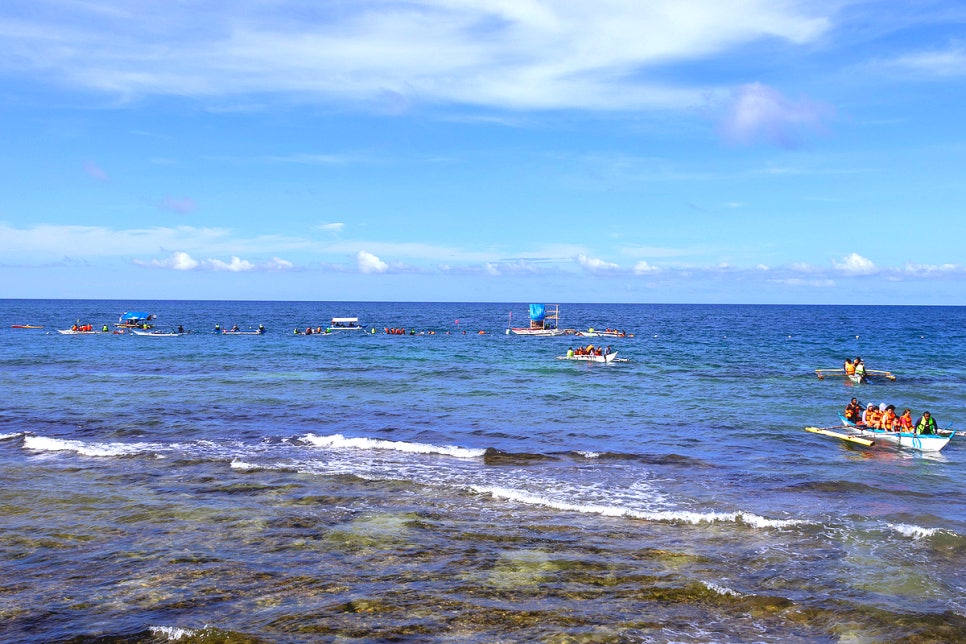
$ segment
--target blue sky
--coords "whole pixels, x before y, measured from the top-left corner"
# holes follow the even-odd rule
[[[6,0],[0,14],[0,297],[162,299],[966,304],[966,90],[966,6],[959,2],[625,1],[458,0],[410,2]]]

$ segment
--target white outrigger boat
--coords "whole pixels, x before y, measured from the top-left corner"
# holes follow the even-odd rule
[[[890,372],[882,370],[866,370],[861,373],[848,373],[841,367],[836,369],[815,369],[818,379],[823,380],[827,375],[836,376],[843,376],[855,384],[859,384],[869,382],[870,377],[873,378],[881,377],[891,381],[895,381],[897,377]]]
[[[357,317],[333,317],[331,320],[331,324],[326,330],[327,332],[344,331],[365,331],[365,325],[359,325]]]
[[[179,337],[185,334],[175,331],[170,332],[157,330],[153,331],[149,331],[134,329],[130,329],[130,331],[133,335],[151,337]]]
[[[625,359],[617,360],[617,351],[602,355],[595,355],[585,354],[587,355],[571,354],[568,351],[568,355],[561,356],[557,356],[557,360],[565,360],[591,362],[604,363],[609,363],[617,361],[626,361]]]
[[[879,442],[889,443],[902,447],[927,452],[938,452],[945,447],[956,433],[955,431],[939,429],[936,434],[920,434],[913,432],[899,432],[880,429],[875,429],[857,425],[840,414],[839,417],[842,423],[852,434]]]
[[[530,327],[514,327],[510,326],[507,330],[507,334],[513,333],[518,335],[537,336],[556,336],[573,333],[573,331],[559,328],[559,305],[529,304]],[[512,321],[512,311],[509,317]]]

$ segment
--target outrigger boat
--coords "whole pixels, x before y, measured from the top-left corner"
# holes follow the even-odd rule
[[[114,328],[125,329],[147,329],[152,327],[150,321],[154,320],[157,316],[144,312],[124,312],[119,318],[118,322],[114,324]]]
[[[634,337],[634,334],[629,334],[623,331],[607,329],[602,331],[592,327],[585,331],[576,331],[573,335],[588,337],[611,337],[615,338]]]
[[[602,363],[620,362],[627,361],[624,359],[617,360],[617,351],[603,355],[577,355],[579,354],[561,356],[557,356],[557,360],[565,360],[591,362]]]
[[[57,332],[64,335],[89,335],[101,333],[101,331],[95,330],[63,329],[58,329]]]
[[[175,331],[168,332],[159,330],[149,331],[145,330],[131,329],[130,332],[135,335],[139,336],[156,337],[177,337],[185,334]]]
[[[240,329],[236,325],[230,329],[225,329],[220,332],[224,335],[262,335],[267,331],[263,325],[259,325],[258,329],[254,330],[246,330],[244,331]]]
[[[877,370],[867,370],[862,374],[848,373],[842,368],[836,369],[816,369],[815,372],[819,380],[824,379],[826,375],[840,376],[844,376],[854,383],[857,384],[868,382],[870,376],[875,377],[883,377],[888,380],[892,381],[896,381],[896,376],[889,371]]]
[[[511,333],[520,335],[537,336],[556,336],[573,333],[573,330],[559,329],[559,305],[529,304],[530,327],[511,327],[507,329],[507,334]],[[509,317],[512,321],[512,311]]]
[[[331,319],[331,326],[327,327],[326,332],[342,331],[354,331],[365,330],[365,325],[359,325],[357,317],[335,317]]]
[[[21,329],[44,329],[43,325],[32,325],[26,324],[28,325],[13,324],[10,328]]]
[[[939,429],[936,434],[918,434],[914,432],[898,432],[881,429],[875,429],[857,425],[840,414],[839,417],[844,427],[849,431],[859,436],[879,442],[891,443],[901,447],[913,449],[925,452],[938,452],[946,446],[956,432],[946,429]]]

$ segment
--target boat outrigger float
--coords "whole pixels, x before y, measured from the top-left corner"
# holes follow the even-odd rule
[[[841,367],[836,369],[816,369],[815,372],[819,380],[823,380],[828,375],[845,377],[854,382],[865,382],[870,377],[883,377],[891,381],[895,381],[897,377],[890,372],[882,370],[865,370],[863,374],[849,374]]]
[[[875,444],[874,440],[864,438],[849,434],[833,431],[829,429],[816,427],[806,427],[805,431],[831,437],[838,438],[844,441],[859,444],[865,446],[872,446]]]

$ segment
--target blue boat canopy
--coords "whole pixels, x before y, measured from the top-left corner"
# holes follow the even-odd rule
[[[542,321],[545,317],[546,304],[530,304],[529,308],[530,312],[530,319],[533,321]]]
[[[126,312],[121,315],[119,322],[122,323],[137,321],[142,320],[149,320],[156,317],[145,312]]]

